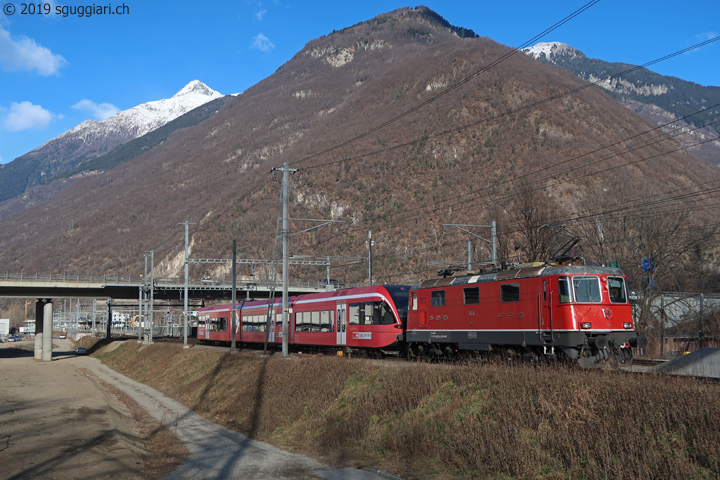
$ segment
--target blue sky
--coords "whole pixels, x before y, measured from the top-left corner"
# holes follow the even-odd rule
[[[242,92],[273,73],[311,40],[401,7],[427,5],[456,26],[461,26],[515,48],[585,4],[587,0],[484,2],[429,0],[416,4],[397,1],[364,0],[360,2],[258,0],[246,1],[179,1],[135,0],[75,3],[63,0],[30,5],[14,0],[1,0],[5,10],[0,15],[0,163],[6,163],[88,119],[98,119],[145,102],[170,97],[190,81],[197,79],[223,94]],[[565,42],[594,58],[640,65],[720,34],[720,2],[716,0],[670,0],[636,1],[603,0],[541,40]],[[707,85],[720,86],[720,41],[652,67],[654,71]],[[124,14],[95,14],[81,17],[76,14],[78,6],[109,7]],[[50,15],[36,13],[50,9]],[[35,14],[21,13],[35,9]]]

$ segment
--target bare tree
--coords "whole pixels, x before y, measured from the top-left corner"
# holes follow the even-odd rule
[[[662,290],[674,290],[683,282],[681,277],[687,270],[687,260],[699,251],[706,251],[715,240],[715,230],[700,227],[690,211],[677,200],[671,201],[662,193],[628,179],[618,178],[590,189],[586,198],[581,205],[581,218],[578,227],[584,238],[584,251],[587,256],[603,261],[616,261],[626,274],[630,289],[639,292],[637,327],[649,335],[661,331],[661,316],[653,310],[657,293]]]
[[[556,243],[554,232],[546,227],[556,221],[557,206],[553,200],[546,195],[543,189],[534,184],[524,181],[517,187],[514,197],[514,212],[517,219],[516,222],[519,228],[526,257],[526,261],[545,261],[549,259],[552,253],[552,246]]]

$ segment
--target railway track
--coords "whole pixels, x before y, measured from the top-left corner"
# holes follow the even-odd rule
[[[633,360],[633,364],[637,366],[650,366],[648,367],[659,365],[664,363],[668,361],[667,360],[659,359],[641,358],[635,357]]]

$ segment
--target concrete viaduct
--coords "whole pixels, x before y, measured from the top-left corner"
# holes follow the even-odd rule
[[[85,298],[108,299],[108,309],[111,310],[112,300],[130,300],[142,298],[152,293],[152,298],[160,300],[184,300],[186,291],[189,300],[230,300],[232,296],[232,286],[229,280],[188,280],[187,285],[177,278],[169,279],[155,279],[152,288],[142,277],[102,276],[23,274],[0,274],[0,298],[36,298],[35,358],[51,362],[52,356],[53,305],[52,299],[71,298]],[[250,296],[257,299],[270,297],[273,293],[276,297],[282,295],[282,284],[269,282],[236,282],[236,296],[239,300]],[[294,282],[288,286],[288,295],[294,295],[322,291],[326,290],[326,286],[318,283]],[[110,337],[111,322],[107,321],[107,336]],[[110,310],[107,318],[113,318]]]

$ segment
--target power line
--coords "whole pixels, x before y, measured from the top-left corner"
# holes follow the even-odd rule
[[[382,123],[371,128],[358,135],[336,145],[292,163],[296,165],[324,155],[348,145],[368,136],[378,131],[419,110],[461,87],[480,75],[488,71],[508,59],[528,46],[536,42],[541,38],[568,22],[599,2],[601,0],[592,0],[542,32],[536,35],[519,46],[514,48],[509,52],[454,84],[417,105]]]
[[[516,114],[528,109],[534,108],[571,95],[593,86],[598,86],[608,80],[615,79],[655,64],[720,40],[720,35],[708,40],[648,62],[639,66],[635,66],[610,76],[605,80],[600,80],[588,82],[580,86],[529,104],[524,105],[508,111],[500,115],[500,118]],[[363,133],[352,139],[313,155],[304,158],[296,163],[301,163],[333,151],[379,130],[412,112],[408,111],[381,125]],[[359,159],[412,145],[418,141],[417,138],[408,142],[361,155],[327,162],[303,168],[312,169]],[[455,131],[459,128],[465,128],[477,126],[488,121],[494,121],[498,119],[492,117],[458,126],[429,136],[436,137]],[[445,90],[419,106],[423,106],[455,89],[466,82],[461,81]],[[502,61],[518,51],[517,47],[510,53],[502,57]],[[472,75],[476,76],[488,69],[483,69]],[[680,120],[669,122],[674,123]]]

